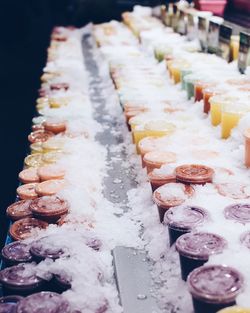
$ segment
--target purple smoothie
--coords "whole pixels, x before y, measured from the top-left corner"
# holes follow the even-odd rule
[[[64,273],[59,273],[61,274],[55,274],[54,276],[54,280],[55,288],[59,293],[67,291],[65,290],[71,289],[71,283],[72,279],[68,274]]]
[[[1,254],[2,258],[5,263],[5,265],[10,266],[15,265],[19,263],[24,263],[33,261],[32,260],[32,256],[30,253],[30,245],[26,244],[21,241],[17,241],[10,244],[9,244],[2,249]]]
[[[4,297],[0,298],[0,313],[16,313],[16,311],[17,303],[23,298],[19,296],[6,296],[8,297]]]
[[[4,295],[11,295],[15,294],[22,295],[28,295],[41,289],[45,283],[45,281],[36,275],[36,264],[32,263],[22,263],[15,266],[10,267],[6,268],[0,272],[0,283],[2,284],[3,288]]]
[[[31,246],[30,251],[32,255],[37,262],[39,262],[46,259],[47,258],[55,260],[59,258],[63,255],[65,255],[66,251],[57,243],[59,239],[60,239],[58,235],[58,240],[53,241],[50,237],[44,237],[32,243]]]
[[[69,302],[65,299],[59,294],[52,292],[41,292],[29,296],[20,301],[17,306],[17,313],[70,313],[71,311]]]
[[[193,230],[199,225],[200,225],[204,222],[208,215],[205,209],[199,207],[191,206],[178,206],[180,207],[175,207],[168,210],[165,215],[164,220],[164,224],[168,226],[169,238],[170,242],[170,246],[173,245],[180,236]]]
[[[240,238],[241,243],[249,249],[250,249],[250,231],[246,231],[248,232],[243,233]]]
[[[227,245],[227,243],[225,239],[215,234],[203,232],[198,232],[196,233],[188,233],[183,235],[177,239],[176,244],[176,248],[179,253],[180,262],[181,268],[182,279],[186,280],[190,272],[196,268],[201,266],[208,261],[210,255],[220,253],[224,250]]]
[[[234,205],[227,206],[224,210],[224,216],[228,219],[234,220],[241,223],[245,224],[246,223],[250,223],[250,204],[232,204]]]
[[[224,265],[212,265],[208,266],[202,266],[192,271],[189,275],[187,281],[189,290],[192,296],[194,309],[194,313],[215,313],[221,309],[230,306],[235,305],[235,300],[237,295],[242,291],[244,282],[242,275],[235,269]]]

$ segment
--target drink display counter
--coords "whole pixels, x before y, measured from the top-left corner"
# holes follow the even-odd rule
[[[122,14],[122,22],[112,21],[79,29],[72,27],[57,27],[53,30],[36,106],[37,114],[32,121],[32,130],[27,139],[30,147],[23,169],[18,175],[17,201],[6,208],[6,213],[11,222],[5,246],[2,251],[0,278],[1,287],[0,312],[9,313],[81,313],[116,313],[167,312],[204,313],[249,312],[250,273],[249,268],[250,182],[249,177],[250,79],[248,61],[242,62],[242,45],[224,25],[218,27],[218,51],[214,54],[201,51],[208,35],[210,14],[196,25],[196,35],[191,41],[188,34],[183,36],[182,9],[178,8],[178,18],[162,8],[162,19],[154,17],[152,8],[136,6],[132,12]],[[173,28],[168,25],[169,20],[174,21]],[[183,21],[188,22],[188,10]]]

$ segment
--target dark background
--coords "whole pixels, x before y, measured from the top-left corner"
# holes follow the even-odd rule
[[[40,78],[43,68],[46,63],[47,49],[49,44],[52,27],[56,25],[69,25],[82,26],[91,21],[98,22],[108,21],[113,18],[119,18],[122,11],[132,8],[133,3],[149,5],[155,5],[161,1],[129,1],[100,0],[0,0],[0,106],[1,110],[0,119],[0,143],[1,147],[0,160],[1,189],[0,194],[0,248],[5,240],[7,228],[7,222],[5,218],[5,211],[8,205],[15,201],[15,191],[18,184],[17,175],[22,170],[23,162],[28,146],[27,137],[30,131],[31,120],[35,113],[34,107],[40,82]]]
[[[149,0],[142,1],[124,0],[0,0],[0,106],[1,110],[0,119],[0,139],[1,149],[0,153],[1,179],[0,206],[0,246],[2,245],[7,229],[5,217],[6,207],[15,200],[15,191],[18,183],[17,176],[22,167],[27,147],[27,136],[30,131],[31,120],[34,114],[35,101],[40,83],[39,77],[46,62],[46,49],[49,45],[51,28],[56,25],[69,25],[82,26],[90,21],[97,22],[107,21],[114,18],[119,19],[121,12],[131,9],[134,4],[149,5],[156,5],[167,1]],[[232,3],[238,0],[231,0],[231,12],[235,12],[236,6]]]

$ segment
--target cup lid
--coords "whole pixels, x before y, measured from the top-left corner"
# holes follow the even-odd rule
[[[24,218],[28,217],[32,217],[32,212],[30,209],[30,205],[32,200],[20,200],[22,201],[18,201],[9,206],[6,211],[7,215],[10,219],[14,221]]]
[[[17,313],[24,313],[22,312],[29,313],[59,313],[63,312],[65,313],[69,313],[71,312],[69,303],[62,295],[52,292],[39,292],[41,293],[36,293],[25,298],[20,301],[17,306]]]
[[[37,172],[39,177],[41,181],[44,181],[54,179],[60,179],[64,178],[65,174],[65,170],[61,167],[59,165],[54,164],[45,166],[39,168]]]
[[[11,237],[15,240],[21,240],[26,239],[32,236],[32,234],[36,228],[38,231],[39,229],[43,229],[47,228],[48,224],[48,223],[45,222],[37,219],[35,218],[24,218],[13,223],[10,228],[9,231]]]
[[[24,298],[20,296],[8,296],[0,298],[0,313],[16,313],[16,309],[17,303],[18,302],[22,299]]]
[[[227,219],[231,219],[242,223],[250,223],[250,204],[242,204],[238,203],[240,204],[235,204],[227,206],[224,210],[224,215]]]
[[[33,256],[43,260],[47,258],[55,260],[61,257],[62,256],[67,256],[69,255],[67,249],[63,247],[61,243],[60,242],[61,237],[59,236],[53,236],[51,239],[51,236],[47,236],[33,242],[30,247],[30,252]],[[54,239],[56,240],[51,240]]]
[[[195,259],[204,260],[208,260],[209,256],[213,254],[218,254],[222,252],[225,248],[227,244],[226,240],[220,236],[212,233],[202,232],[195,233],[188,233],[183,235],[177,239],[176,244],[176,249],[181,255]]]
[[[245,185],[241,183],[235,182],[231,182],[233,183],[226,183],[216,184],[215,186],[219,193],[220,194],[223,196],[238,200],[239,199],[248,199],[250,196],[250,186]]]
[[[202,266],[192,271],[189,275],[187,279],[188,286],[189,290],[193,297],[201,300],[205,302],[219,304],[229,303],[233,302],[238,294],[242,291],[244,280],[241,274],[235,269],[231,267],[224,265],[211,265],[207,266]]]
[[[176,154],[172,152],[162,151],[155,150],[145,154],[143,159],[145,163],[154,164],[160,165],[170,163],[175,163],[176,161]]]
[[[190,186],[178,183],[168,183],[156,189],[153,194],[153,199],[155,203],[159,206],[169,208],[169,207],[178,206],[185,202],[185,201],[193,195],[195,191],[194,190],[192,186]]]
[[[244,233],[240,236],[240,239],[241,243],[247,247],[249,250],[250,248],[250,231],[248,231]]]
[[[17,265],[3,269],[0,273],[0,281],[4,286],[13,287],[17,287],[24,288],[31,287],[34,285],[40,284],[44,281],[42,279],[36,275],[36,264],[34,263],[22,263]]]
[[[19,177],[18,175],[20,181],[25,184],[30,183],[36,183],[40,181],[40,179],[37,173],[37,169],[32,167],[31,168],[25,169],[19,173]]]
[[[30,183],[28,184],[22,185],[17,188],[16,192],[20,199],[25,200],[29,200],[34,199],[38,197],[38,195],[35,190],[38,184],[39,183]]]
[[[208,214],[205,209],[201,208],[202,207],[190,206],[179,206],[168,210],[165,214],[164,219],[164,224],[165,224],[172,228],[190,230],[203,223],[208,216]]]
[[[35,189],[36,193],[40,196],[51,196],[57,193],[62,190],[65,186],[65,181],[62,179],[55,179],[51,180],[45,181],[44,182],[37,184],[36,188]]]
[[[32,260],[32,256],[30,253],[30,245],[27,244],[20,241],[16,241],[7,245],[2,249],[1,254],[3,258],[4,259],[8,261],[14,262],[18,262],[20,263],[25,262],[29,262]]]
[[[183,182],[192,183],[202,183],[211,182],[213,177],[214,171],[213,169],[204,165],[194,164],[188,164],[186,165],[182,165],[177,167],[175,170],[177,180],[179,180]]]
[[[43,196],[32,201],[30,205],[30,209],[33,213],[34,214],[46,216],[51,216],[58,215],[58,214],[62,215],[67,213],[69,209],[69,205],[67,201],[62,199],[57,196]]]
[[[159,137],[149,136],[150,137],[146,137],[140,140],[138,144],[138,147],[140,151],[140,153],[144,154],[151,151],[158,149],[161,146],[157,143],[159,142]]]
[[[29,142],[32,143],[40,142],[44,142],[50,138],[54,136],[55,135],[51,132],[44,130],[36,130],[38,131],[31,132],[29,136],[28,137]]]
[[[41,153],[34,153],[36,154],[27,155],[29,156],[25,157],[24,162],[27,167],[36,167],[34,168],[40,167],[43,163],[43,154]]]

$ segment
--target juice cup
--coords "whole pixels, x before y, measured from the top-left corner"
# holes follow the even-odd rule
[[[164,218],[164,223],[168,228],[170,246],[172,246],[180,236],[195,230],[196,227],[203,224],[207,218],[208,215],[205,209],[195,206],[188,206],[182,205],[168,210]]]
[[[187,93],[187,98],[190,100],[193,96],[194,98],[194,84],[202,78],[200,75],[196,74],[189,74],[184,77],[185,87],[185,89]]]
[[[188,284],[188,289],[192,296],[194,311],[196,313],[215,313],[221,309],[225,308],[229,306],[235,305],[235,300],[238,294],[243,290],[244,280],[240,272],[233,268],[229,267],[225,265],[211,265],[209,266],[202,266],[192,271],[189,275],[187,280]]]
[[[177,83],[181,82],[181,71],[182,69],[186,69],[190,68],[190,67],[189,63],[184,60],[174,60],[171,64],[169,70],[171,72],[171,76],[175,84],[179,84]]]
[[[8,296],[0,298],[0,312],[7,313],[15,313],[16,311],[17,303],[24,297],[18,296]]]
[[[230,49],[231,59],[232,61],[237,60],[238,60],[239,49],[240,43],[240,37],[237,35],[233,35],[231,36],[230,45]]]
[[[190,272],[195,269],[205,264],[208,260],[210,255],[222,253],[225,248],[227,244],[226,240],[220,236],[212,233],[202,232],[195,233],[188,233],[181,236],[177,239],[176,244],[176,248],[179,254],[180,263],[181,269],[181,275],[183,280],[185,281]]]
[[[245,142],[245,163],[246,167],[250,167],[250,128],[248,129],[244,132]]]
[[[204,89],[203,90],[203,101],[204,105],[203,112],[205,113],[209,113],[210,111],[210,103],[209,101],[212,96],[224,94],[226,93],[225,89],[224,91],[215,87],[213,87],[209,86]]]
[[[144,126],[145,132],[146,132],[146,136],[151,136],[160,137],[169,135],[173,133],[176,127],[175,126],[175,125],[164,120],[150,120],[152,121],[148,121]]]
[[[237,306],[231,306],[233,307],[228,307],[217,312],[218,313],[250,313],[250,308],[246,308]]]
[[[35,263],[22,263],[20,264],[6,268],[0,272],[0,281],[3,287],[4,295],[11,295],[15,294],[25,296],[38,291],[41,291],[43,286],[45,285],[45,281],[41,278],[37,276],[35,271],[36,265]]]
[[[224,215],[226,219],[234,220],[235,221],[244,224],[250,223],[250,204],[245,203],[241,203],[237,204],[233,204],[228,206],[224,209]]]
[[[185,76],[191,74],[192,72],[191,68],[182,68],[180,71],[181,88],[183,91],[185,88]]]
[[[149,152],[156,150],[160,150],[161,146],[161,143],[159,143],[158,137],[148,136],[150,137],[146,137],[139,141],[138,145],[138,149],[140,156],[141,154],[142,166],[145,167],[145,165],[143,159],[144,155]]]
[[[153,150],[153,151],[146,153],[143,158],[144,164],[145,164],[147,169],[147,173],[148,173],[152,172],[155,168],[159,168],[163,165],[166,164],[175,163],[176,161],[176,154],[172,152],[162,151],[157,150]]]
[[[48,258],[49,259],[55,260],[61,258],[59,257],[65,256],[65,257],[69,256],[68,252],[65,248],[64,249],[60,243],[60,236],[54,236],[55,241],[54,242],[52,246],[51,242],[52,238],[48,236],[37,240],[31,243],[30,250],[30,252],[34,259],[38,262],[42,261]]]
[[[168,183],[176,183],[176,177],[174,173],[172,174],[160,174],[155,172],[157,171],[154,170],[148,174],[148,178],[151,185],[151,187],[153,192],[158,188]]]
[[[204,165],[194,164],[186,164],[188,165],[184,165],[178,166],[175,170],[176,178],[177,182],[188,184],[199,184],[203,185],[207,183],[211,183],[213,178],[214,173],[213,169]]]
[[[203,80],[198,80],[200,81],[196,81],[194,85],[194,94],[195,102],[200,101],[203,99],[203,91],[204,89],[209,87],[214,86],[214,83]]]
[[[221,120],[221,138],[226,139],[231,136],[231,130],[238,125],[240,118],[249,111],[246,104],[242,103],[239,103],[235,102],[235,103],[224,104],[222,107]]]
[[[58,221],[63,215],[67,214],[69,210],[69,206],[68,202],[56,196],[44,196],[34,200],[30,205],[30,209],[34,216],[49,223],[54,223]]]
[[[194,193],[194,189],[190,186],[182,184],[172,183],[168,183],[156,189],[153,194],[153,200],[157,206],[159,215],[160,222],[163,222],[165,213],[170,209],[170,208],[179,206],[185,202],[188,198],[192,197]]]
[[[218,126],[221,122],[221,117],[222,107],[228,104],[233,103],[231,102],[236,100],[236,99],[231,97],[220,95],[214,95],[216,96],[212,96],[209,100],[210,106],[210,112],[211,122],[213,126]]]
[[[23,299],[18,303],[16,313],[28,312],[37,313],[45,313],[49,312],[54,313],[59,313],[61,312],[68,313],[72,312],[69,302],[63,297],[60,294],[52,292],[40,292],[33,294]],[[32,312],[31,310],[30,308],[32,308]]]
[[[2,259],[4,262],[5,266],[11,266],[16,265],[20,263],[24,263],[31,262],[32,260],[32,256],[30,252],[30,245],[26,244],[21,241],[17,241],[7,245],[2,249],[1,254]]]
[[[6,211],[7,216],[13,221],[16,221],[24,218],[31,217],[32,217],[32,212],[30,209],[30,205],[32,201],[33,200],[23,200],[15,202],[9,206],[8,207]]]

